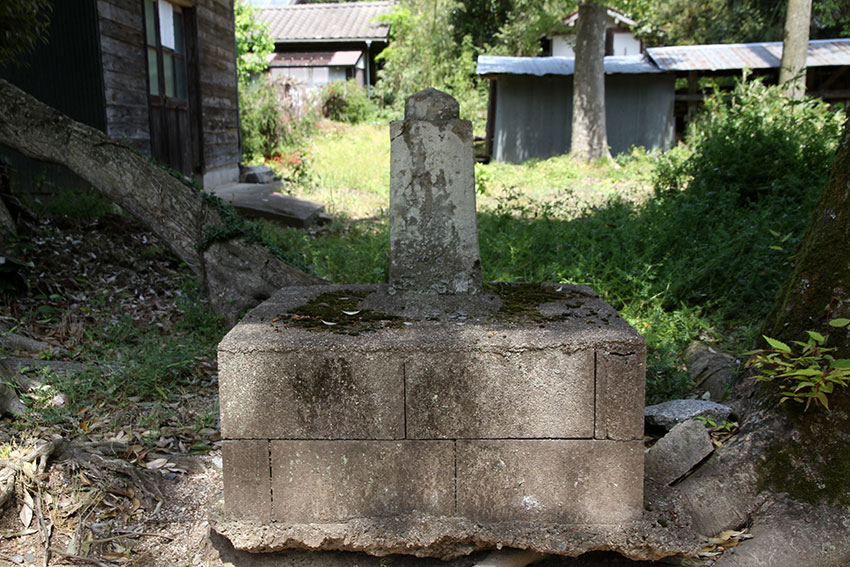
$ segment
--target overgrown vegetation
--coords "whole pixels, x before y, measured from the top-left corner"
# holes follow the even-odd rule
[[[111,204],[100,196],[59,190],[55,197],[38,209],[39,223],[23,223],[20,239],[30,242],[29,255],[33,261],[25,269],[27,287],[5,296],[0,308],[0,355],[22,355],[6,337],[14,334],[49,339],[38,358],[49,361],[59,360],[57,368],[30,364],[24,379],[10,378],[29,410],[21,418],[3,420],[11,429],[45,428],[71,435],[86,434],[108,435],[123,430],[148,432],[132,442],[148,446],[160,440],[160,430],[166,426],[204,434],[196,438],[186,433],[186,450],[210,450],[215,424],[214,408],[206,407],[209,388],[214,385],[215,350],[225,331],[222,321],[209,310],[195,280],[176,257],[130,219],[113,213]],[[62,370],[63,365],[72,365],[72,370]]]
[[[825,183],[844,118],[817,101],[792,102],[759,82],[741,82],[730,95],[717,94],[707,102],[705,114],[688,131],[689,143],[664,154],[635,151],[612,164],[582,165],[562,157],[515,166],[497,163],[478,167],[480,246],[487,280],[565,282],[591,285],[646,337],[649,344],[648,401],[656,401],[685,394],[692,386],[683,368],[682,353],[690,339],[724,340],[724,347],[743,352],[753,345],[758,324],[770,307],[816,198]],[[320,236],[266,227],[281,247],[301,256],[320,276],[341,283],[374,283],[387,281],[387,217],[365,221],[338,221]],[[352,156],[360,150],[338,132],[333,134]],[[351,178],[346,184],[355,189],[360,183]],[[323,167],[316,154],[314,169]],[[383,191],[374,200],[385,199]]]

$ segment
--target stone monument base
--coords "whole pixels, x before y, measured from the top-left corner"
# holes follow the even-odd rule
[[[257,553],[264,553],[289,550],[362,552],[381,557],[398,554],[449,561],[481,550],[509,548],[534,550],[541,553],[574,557],[592,551],[612,551],[636,561],[656,561],[681,552],[693,556],[703,543],[695,535],[680,529],[676,530],[653,517],[623,524],[551,524],[531,522],[474,522],[464,518],[435,516],[417,513],[391,518],[360,518],[334,523],[289,524],[276,522],[261,524],[245,520],[226,519],[222,500],[210,513],[211,528],[227,538],[236,549]]]
[[[269,550],[292,548],[367,550],[371,553],[406,553],[447,558],[497,544],[522,547],[529,540],[540,550],[569,545],[570,537],[608,543],[604,550],[627,544],[633,533],[623,526],[641,519],[643,508],[643,409],[645,369],[645,341],[608,305],[586,287],[543,284],[493,284],[483,294],[432,301],[434,297],[409,295],[400,302],[387,286],[320,286],[284,289],[246,316],[219,344],[219,373],[223,445],[224,507],[216,527],[240,549]],[[562,535],[545,545],[553,530]]]

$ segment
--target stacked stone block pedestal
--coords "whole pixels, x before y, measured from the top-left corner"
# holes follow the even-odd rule
[[[621,527],[640,518],[643,507],[643,414],[646,342],[589,288],[535,284],[484,286],[477,235],[471,122],[458,119],[458,102],[445,93],[428,88],[405,101],[405,120],[391,123],[390,244],[389,283],[384,286],[332,286],[284,289],[250,313],[219,344],[220,405],[223,441],[224,519],[213,524],[239,548],[257,551],[294,548],[358,550],[376,554],[403,553],[447,559],[488,546],[506,545],[569,554],[591,549],[628,549],[636,532]],[[557,538],[543,527],[561,526]]]
[[[284,289],[251,313],[229,333],[219,347],[225,514],[230,519],[273,525],[339,523],[357,519],[425,515],[492,523],[521,521],[564,524],[616,524],[639,519],[643,505],[643,417],[645,342],[606,304],[585,288],[560,286],[565,299],[547,303],[543,312],[560,314],[517,321],[497,314],[463,320],[447,318],[378,321],[353,336],[345,333],[344,320],[323,330],[300,326],[295,311],[325,293],[382,292],[385,286],[326,287]]]

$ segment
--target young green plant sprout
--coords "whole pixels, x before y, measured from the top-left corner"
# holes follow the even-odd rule
[[[779,389],[780,403],[790,400],[804,404],[807,411],[812,402],[829,410],[828,399],[836,386],[846,387],[850,381],[850,359],[835,359],[831,353],[836,349],[825,346],[829,336],[828,331],[826,336],[814,331],[806,331],[808,335],[807,342],[791,341],[797,350],[779,340],[764,337],[771,348],[749,352],[754,356],[746,364],[757,371],[756,382],[768,382],[773,384]],[[828,329],[848,327],[850,319],[842,318],[829,319]]]

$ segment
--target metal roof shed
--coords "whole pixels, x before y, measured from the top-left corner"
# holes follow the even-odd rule
[[[491,80],[487,132],[488,154],[496,161],[519,163],[534,158],[542,159],[569,152],[571,140],[574,59],[558,57],[533,58],[480,56],[476,73]],[[609,146],[614,154],[625,152],[635,145],[650,148],[668,148],[674,141],[673,103],[674,99],[674,75],[662,73],[645,55],[605,58],[606,123]]]

